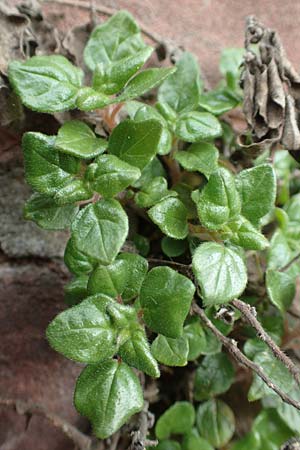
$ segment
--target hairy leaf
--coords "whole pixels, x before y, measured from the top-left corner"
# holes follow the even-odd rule
[[[140,293],[140,300],[144,313],[144,319],[147,326],[155,332],[163,334],[168,337],[175,338],[179,337],[183,331],[183,323],[189,311],[195,288],[192,282],[186,277],[167,267],[156,267],[148,273],[142,285]]]
[[[161,415],[158,420],[155,427],[155,433],[158,439],[165,439],[169,438],[171,434],[185,434],[191,430],[195,421],[195,411],[193,406],[191,403],[184,401],[179,401],[181,402],[176,402]]]
[[[198,171],[204,174],[208,178],[213,172],[217,170],[218,166],[218,159],[219,153],[216,147],[210,143],[202,142],[192,144],[186,151],[180,151],[175,154],[175,158],[180,164],[183,168],[189,171]]]
[[[179,199],[172,197],[167,197],[162,200],[151,208],[148,213],[152,221],[157,225],[158,225],[162,232],[168,236],[175,239],[183,239],[187,236],[188,232],[187,215],[187,210],[184,205]]]
[[[137,254],[131,253],[122,253],[118,256],[118,260],[125,262],[127,270],[126,277],[125,285],[122,293],[122,297],[124,301],[129,301],[135,298],[139,293],[148,269],[148,263],[146,259],[141,256]]]
[[[126,284],[127,269],[127,265],[124,261],[116,260],[109,265],[105,266],[100,265],[94,270],[90,276],[88,283],[88,291],[90,295],[97,294],[101,294],[106,295],[110,297],[115,298],[122,294]]]
[[[202,295],[205,305],[212,305],[225,303],[240,295],[245,289],[247,281],[247,273],[245,265],[240,255],[233,250],[218,243],[209,242],[200,245],[193,255],[193,271],[200,286]]]
[[[152,353],[156,359],[156,360],[165,365],[170,366],[184,366],[187,364],[187,360],[189,349],[187,336],[183,335],[175,339],[163,336],[164,335],[158,335],[152,344],[151,349]]]
[[[154,205],[164,198],[169,197],[174,197],[178,194],[174,191],[168,190],[167,180],[163,177],[155,177],[147,184],[135,195],[135,199],[136,203],[139,207],[146,208]]]
[[[221,136],[222,132],[221,126],[217,118],[211,114],[206,112],[190,111],[192,112],[185,113],[180,116],[176,124],[175,135],[184,141],[191,142],[198,142],[203,140],[212,139]]]
[[[143,396],[141,387],[138,378],[130,368],[124,362],[120,363],[116,360],[108,360],[97,365],[91,365],[86,367],[81,374],[77,381],[74,399],[75,406],[79,413],[88,418],[92,423],[94,432],[98,438],[105,439],[116,431],[134,414],[142,410],[143,406]]]

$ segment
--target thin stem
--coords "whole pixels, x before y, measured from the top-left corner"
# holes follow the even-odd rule
[[[259,366],[245,356],[239,349],[235,340],[227,337],[222,334],[209,319],[206,315],[204,311],[198,305],[194,303],[192,307],[192,311],[201,318],[201,319],[205,324],[219,340],[223,344],[236,360],[236,361],[255,372],[266,384],[267,386],[280,396],[283,401],[293,406],[300,411],[300,402],[296,401],[290,397],[277,386],[273,383],[271,379],[263,372]]]
[[[191,265],[189,265],[173,261],[170,260],[170,261],[157,258],[147,258],[148,262],[153,263],[169,265],[176,267],[176,266],[183,269],[188,270],[192,269],[191,268]]]
[[[48,411],[41,405],[36,404],[16,399],[6,398],[0,397],[0,405],[6,406],[10,406],[14,407],[16,411],[20,414],[26,415],[32,415],[34,414],[45,417],[55,427],[61,430],[65,435],[69,437],[79,450],[90,450],[92,446],[92,442],[91,438],[80,431],[75,427],[61,418],[57,415]]]
[[[284,364],[291,374],[295,380],[300,387],[300,370],[293,362],[278,346],[266,332],[256,317],[256,310],[249,305],[237,299],[236,299],[231,302],[233,306],[241,312],[243,316],[246,320],[256,331],[259,338],[268,345],[274,356]]]
[[[283,272],[287,270],[296,262],[300,259],[300,253],[298,253],[295,257],[290,260],[287,264],[278,270],[279,272]]]

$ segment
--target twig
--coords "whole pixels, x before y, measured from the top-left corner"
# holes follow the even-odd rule
[[[149,404],[146,400],[143,410],[140,414],[139,430],[132,432],[132,441],[129,450],[143,450],[147,447],[151,446],[155,447],[158,443],[155,439],[155,441],[147,439],[148,431],[154,424],[154,417],[148,410]]]
[[[90,4],[85,1],[77,0],[45,0],[45,3],[52,3],[64,5],[72,7],[76,7],[82,9],[89,10],[91,9]],[[144,35],[151,39],[154,43],[155,42],[159,44],[165,43],[164,39],[157,34],[153,32],[146,26],[140,22],[139,24],[140,28]],[[111,8],[107,7],[103,5],[99,6],[95,5],[93,10],[104,15],[109,16],[113,16],[117,11]]]
[[[222,334],[209,319],[206,315],[204,311],[197,304],[193,304],[192,309],[193,312],[200,317],[205,324],[232,355],[239,363],[252,370],[265,382],[267,386],[280,396],[283,401],[293,406],[300,411],[300,402],[296,401],[290,397],[272,382],[269,378],[261,369],[259,366],[249,359],[241,352],[237,346],[237,342],[233,339],[227,337]]]
[[[268,345],[274,356],[284,364],[295,380],[300,387],[300,370],[293,362],[278,346],[266,332],[260,323],[255,317],[256,311],[249,305],[237,299],[236,299],[231,302],[233,306],[241,312],[243,316],[246,320],[256,331],[259,338]]]
[[[284,266],[277,271],[282,272],[283,272],[287,270],[296,262],[300,259],[300,253],[297,254],[297,255]]]
[[[180,267],[186,270],[190,270],[191,269],[191,265],[189,265],[173,261],[169,260],[165,260],[157,258],[147,258],[148,262],[153,263],[163,264],[168,265]]]
[[[65,435],[69,437],[79,450],[91,450],[92,444],[92,439],[80,431],[75,427],[57,415],[48,411],[41,405],[35,404],[31,402],[24,401],[16,399],[4,398],[0,397],[0,405],[6,406],[10,406],[14,407],[17,413],[25,415],[31,415],[35,414],[44,417],[55,427],[61,430]]]

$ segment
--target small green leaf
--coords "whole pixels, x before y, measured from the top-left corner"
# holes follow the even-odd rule
[[[122,253],[118,256],[118,260],[125,262],[127,270],[126,275],[126,280],[124,288],[122,293],[122,297],[124,301],[129,301],[135,298],[139,293],[143,282],[145,277],[148,270],[148,263],[146,259],[141,256],[137,254],[131,253]]]
[[[239,196],[235,186],[233,175],[228,170],[221,168],[211,175],[208,182],[200,193],[198,190],[193,192],[192,197],[197,206],[198,215],[202,224],[209,229],[216,230],[220,229],[225,224],[239,215],[241,208],[241,204]]]
[[[205,400],[223,393],[229,389],[234,380],[234,369],[231,362],[225,353],[220,353],[218,354],[205,356],[200,365],[196,371],[194,390],[194,396],[195,400],[200,401]]]
[[[161,86],[158,93],[158,101],[166,103],[174,110],[179,113],[192,110],[198,106],[201,89],[200,72],[198,63],[194,55],[188,52],[184,52],[179,60],[176,64],[177,71],[164,82]]]
[[[140,178],[141,174],[139,169],[125,162],[113,155],[102,155],[97,158],[95,162],[89,166],[86,176],[94,190],[98,192],[104,197],[112,197],[119,193]]]
[[[117,349],[117,345],[116,332],[112,325],[110,318],[107,312],[107,306],[111,299],[102,295],[97,295],[88,298],[78,305],[60,313],[49,325],[46,332],[47,338],[50,344],[54,349],[68,358],[78,362],[93,363],[100,361],[113,356]]]
[[[251,222],[246,219],[242,216],[234,221],[228,223],[228,227],[232,233],[229,237],[229,239],[232,244],[240,246],[246,249],[258,250],[258,251],[266,249],[269,245],[269,241],[253,226]]]
[[[88,279],[89,279],[87,275],[82,275],[75,278],[70,282],[66,285],[64,287],[65,298],[64,299],[67,305],[69,306],[73,306],[79,303],[84,299],[88,297],[87,287]]]
[[[183,168],[189,171],[198,171],[204,174],[208,178],[212,173],[218,169],[218,159],[219,153],[216,147],[210,143],[202,142],[192,144],[186,151],[180,151],[175,154],[175,158],[180,164]]]
[[[162,239],[161,244],[162,251],[170,258],[174,257],[177,257],[183,254],[184,254],[187,249],[187,241],[185,240],[179,240],[171,238],[167,236],[166,236]]]
[[[220,115],[225,113],[236,107],[239,102],[237,98],[232,92],[227,89],[215,89],[217,90],[210,91],[201,95],[199,103],[200,107],[215,115]]]
[[[285,234],[281,229],[277,229],[273,235],[270,243],[270,247],[268,251],[267,258],[267,264],[268,268],[274,270],[279,269],[285,266],[293,258],[294,254],[292,250],[289,245],[289,243]]]
[[[191,142],[198,142],[203,140],[212,139],[219,137],[222,133],[222,129],[220,124],[217,118],[211,114],[206,112],[190,111],[192,112],[185,113],[180,116],[176,124],[175,135],[184,141]]]
[[[111,435],[116,431],[134,414],[142,410],[143,406],[143,396],[141,387],[138,378],[128,366],[115,360],[109,360],[97,365],[91,365],[86,367],[82,372],[77,381],[74,398],[75,406],[79,413],[88,418],[92,423],[94,433],[99,439],[104,439]]]
[[[198,358],[202,354],[206,351],[207,345],[207,341],[205,332],[200,324],[198,319],[194,319],[184,327],[184,335],[187,337],[188,341],[189,350],[187,360],[192,361]]]
[[[69,270],[74,274],[77,275],[87,274],[91,272],[97,263],[97,261],[78,250],[72,237],[68,242],[65,251],[64,257],[64,261]]]
[[[180,337],[183,331],[183,323],[189,311],[194,293],[195,288],[192,282],[186,277],[167,267],[156,267],[148,273],[142,285],[140,293],[140,300],[144,313],[144,319],[147,326],[155,332],[163,334],[168,337],[175,338]]]
[[[199,408],[198,408],[196,421],[199,432],[213,447],[219,448],[224,446],[229,442],[233,435],[235,430],[235,420],[233,412],[226,403],[221,400],[211,399],[204,403],[200,404]]]
[[[271,301],[281,312],[283,315],[291,305],[296,293],[296,285],[294,280],[292,276],[286,273],[273,270],[268,270],[266,276],[266,285],[268,294]]]
[[[160,372],[156,361],[150,350],[149,344],[144,330],[142,327],[136,327],[131,331],[130,336],[126,342],[121,346],[118,352],[123,361],[132,366],[142,371],[151,377],[156,378],[160,376]]]
[[[200,436],[196,428],[193,428],[190,432],[184,435],[182,445],[182,450],[214,450],[212,446],[211,446],[209,442],[201,437]],[[253,450],[255,449],[250,449]]]
[[[109,139],[109,152],[124,161],[142,170],[153,158],[157,152],[162,128],[161,124],[155,120],[149,120],[140,122],[136,122],[132,120],[125,120],[115,127]]]
[[[77,108],[83,111],[89,111],[103,108],[118,101],[102,93],[98,92],[94,89],[90,87],[84,87],[79,90],[78,95],[76,100],[76,104]]]
[[[272,379],[272,382],[285,392],[289,392],[293,386],[293,379],[287,368],[277,359],[273,356],[269,350],[255,353],[253,360],[258,366],[262,368],[265,374]],[[254,401],[260,399],[268,395],[276,395],[262,380],[258,375],[254,374],[254,378],[248,393],[248,401]]]
[[[149,105],[145,104],[140,104],[141,106],[137,110],[134,116],[134,121],[141,121],[151,119],[155,119],[160,121],[162,125],[162,131],[160,141],[158,145],[158,154],[164,155],[170,152],[172,144],[172,135],[168,128],[168,125],[166,121],[158,111],[154,108]]]
[[[104,152],[108,144],[104,139],[98,138],[87,124],[78,120],[66,121],[59,130],[55,143],[55,145],[60,151],[82,159],[90,159]]]
[[[160,440],[169,438],[171,434],[184,434],[189,432],[192,428],[195,421],[195,411],[193,406],[191,403],[184,401],[179,401],[181,402],[176,402],[161,415],[158,420],[155,427],[155,433],[158,439]]]
[[[71,205],[59,206],[55,204],[52,198],[42,194],[36,193],[35,192],[25,204],[24,211],[24,218],[35,222],[42,228],[50,230],[62,230],[70,227],[72,222],[75,218],[79,210],[79,207],[75,205]]]
[[[100,62],[103,65],[105,73],[109,76],[111,68],[130,57],[137,55],[135,54],[146,47],[141,36],[140,30],[133,18],[127,11],[119,11],[104,23],[97,26],[93,31],[84,50],[84,56],[85,64],[93,71]]]
[[[201,294],[203,298],[205,305],[212,305],[225,303],[240,295],[245,289],[247,281],[247,271],[243,260],[238,253],[231,249],[217,243],[210,242],[202,244],[198,248],[193,255],[193,271],[201,289]]]
[[[226,75],[227,83],[231,89],[237,89],[240,76],[241,66],[245,52],[244,48],[227,48],[222,51],[220,62],[220,71],[225,77]]]
[[[280,418],[277,412],[273,409],[268,409],[260,412],[256,418],[252,427],[253,431],[259,435],[260,441],[260,445],[258,450],[278,450],[281,446],[286,441],[294,435],[290,428],[288,428]]]
[[[162,164],[158,158],[154,157],[144,168],[142,171],[141,176],[134,184],[134,187],[139,188],[145,189],[146,186],[156,177],[166,177],[167,175],[165,170]]]
[[[187,215],[187,210],[184,205],[179,199],[172,197],[167,197],[162,200],[151,208],[148,213],[152,221],[157,225],[158,225],[162,232],[168,236],[175,239],[183,239],[187,236],[188,232]]]
[[[152,353],[156,360],[165,365],[170,366],[185,366],[187,363],[187,359],[189,350],[188,341],[187,337],[184,335],[175,339],[166,337],[162,335],[158,335],[152,344],[151,349]]]
[[[78,160],[72,156],[66,155],[55,150],[55,137],[36,132],[28,132],[23,135],[22,144],[24,155],[26,181],[38,192],[52,197],[53,201],[58,205],[62,205],[82,200],[86,200],[90,198],[92,193],[87,185],[80,179],[73,178],[79,170]]]
[[[110,264],[119,252],[126,239],[128,231],[128,219],[126,214],[117,200],[101,200],[93,204],[90,204],[80,211],[72,225],[72,238],[77,249],[84,254],[96,260],[105,265]]]
[[[82,70],[74,66],[64,57],[60,55],[52,55],[50,56],[34,56],[24,62],[20,61],[14,61],[9,64],[8,73],[9,78],[14,90],[21,98],[24,105],[33,110],[41,112],[53,113],[67,110],[75,108],[77,94],[82,84],[83,74]]]
[[[120,60],[113,63],[107,68],[101,61],[96,67],[93,76],[93,88],[107,94],[113,94],[119,92],[127,82],[143,65],[150,56],[153,51],[153,47],[147,46],[134,54],[134,55],[123,58]]]
[[[267,164],[263,164],[253,168],[244,170],[236,177],[236,185],[240,195],[242,203],[242,214],[255,225],[264,216],[269,213],[274,206],[276,191],[276,180],[275,173],[271,165]]]
[[[159,443],[155,448],[151,446],[151,450],[181,450],[181,446],[180,445],[177,441],[169,440],[164,440],[160,442]],[[150,450],[150,447],[149,448]]]
[[[150,207],[150,206],[154,205],[164,198],[177,196],[177,193],[174,191],[168,190],[167,180],[163,177],[155,177],[138,192],[135,196],[135,201],[138,206],[144,208]]]
[[[137,251],[143,256],[145,257],[149,254],[150,248],[150,246],[149,239],[137,233],[135,233],[132,239],[133,239],[133,242],[136,247]]]
[[[276,409],[278,414],[287,427],[289,427],[296,435],[300,436],[300,412],[294,407],[286,403],[279,399],[279,403]],[[290,392],[290,396],[295,400],[300,401],[300,394],[298,386]]]
[[[127,265],[124,261],[116,260],[109,265],[105,266],[100,265],[94,270],[90,276],[88,284],[88,289],[89,295],[97,294],[101,294],[106,295],[110,297],[115,298],[122,294],[126,284],[127,269]]]
[[[255,450],[262,450],[260,446],[260,437],[258,433],[252,430],[251,432],[246,434],[243,438],[234,443],[234,444],[231,448],[231,450],[250,450],[248,449]]]
[[[172,68],[152,68],[144,70],[140,72],[132,78],[131,78],[121,94],[121,95],[116,98],[115,102],[121,102],[136,98],[141,96],[152,89],[156,87],[172,74],[175,72],[176,68],[170,67]]]

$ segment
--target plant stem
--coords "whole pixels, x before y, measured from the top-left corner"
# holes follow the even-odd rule
[[[296,262],[300,259],[300,253],[298,253],[295,257],[290,260],[287,264],[278,270],[279,272],[283,272],[287,270]]]
[[[235,340],[227,337],[222,334],[209,319],[206,315],[203,309],[201,309],[195,302],[192,307],[192,311],[201,318],[201,319],[205,324],[219,340],[223,344],[236,360],[236,361],[255,372],[266,384],[267,386],[280,396],[283,401],[293,406],[300,411],[300,402],[296,401],[290,397],[277,386],[273,383],[271,379],[263,372],[259,366],[245,356],[239,349]]]
[[[266,332],[260,323],[256,318],[256,310],[249,305],[237,299],[236,299],[231,302],[233,306],[241,312],[243,316],[246,320],[256,331],[259,338],[268,345],[274,356],[284,364],[291,374],[295,380],[300,387],[300,370],[293,362],[279,347]]]

